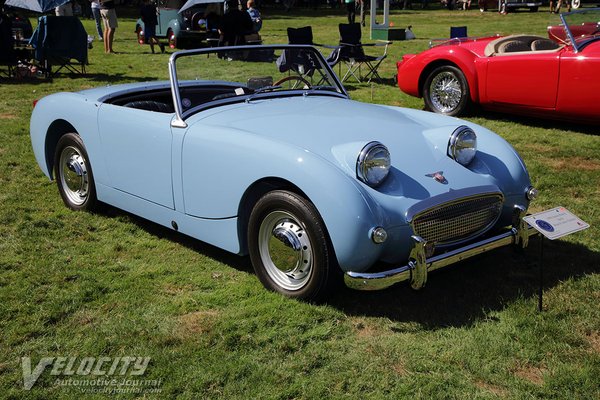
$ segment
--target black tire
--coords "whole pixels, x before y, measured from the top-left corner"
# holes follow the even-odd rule
[[[283,294],[289,297],[309,301],[317,301],[323,298],[329,290],[334,279],[334,257],[329,245],[329,241],[324,225],[314,205],[307,200],[291,192],[278,190],[267,193],[255,205],[250,216],[248,228],[248,243],[250,256],[256,275],[266,288]]]
[[[536,12],[538,11],[538,7],[536,6],[532,7],[530,7],[529,10],[531,12]]]
[[[67,133],[60,138],[56,147],[54,159],[54,174],[61,197],[66,206],[73,210],[83,210],[92,211],[98,208],[98,203],[92,169],[86,149],[79,135],[72,133]]]
[[[438,113],[450,116],[456,116],[464,114],[467,110],[470,104],[469,86],[465,76],[459,68],[449,65],[436,67],[426,78],[422,91],[426,109]]]

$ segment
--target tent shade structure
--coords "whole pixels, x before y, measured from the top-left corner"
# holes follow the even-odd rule
[[[42,13],[45,13],[52,10],[58,6],[62,5],[66,3],[71,0],[6,0],[5,5],[29,10]]]

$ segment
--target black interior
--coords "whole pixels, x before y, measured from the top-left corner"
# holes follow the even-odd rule
[[[170,89],[165,88],[159,90],[130,93],[112,98],[106,102],[115,105],[139,109],[149,111],[167,113],[174,113],[174,108],[172,94]],[[237,96],[235,90],[239,86],[235,86],[219,85],[221,86],[199,87],[185,87],[181,88],[180,92],[183,109],[185,111],[202,104],[221,99]],[[245,88],[245,94],[249,90]]]

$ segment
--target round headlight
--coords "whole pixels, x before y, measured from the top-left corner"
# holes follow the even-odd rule
[[[450,137],[448,148],[448,155],[453,159],[462,165],[466,166],[471,163],[475,156],[477,151],[477,137],[475,133],[471,128],[464,126],[460,126],[454,131]]]
[[[370,186],[375,187],[382,183],[387,176],[391,165],[390,154],[386,146],[378,142],[370,142],[362,149],[358,157],[356,171],[358,179]]]

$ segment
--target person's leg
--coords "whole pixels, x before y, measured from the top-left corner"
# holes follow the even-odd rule
[[[100,14],[100,10],[96,8],[92,8],[94,9],[91,9],[92,15],[95,21],[96,25],[96,27],[99,39],[102,40],[104,36],[102,26]]]
[[[351,2],[346,4],[347,8],[347,15],[348,21],[350,24],[355,22],[354,21],[355,4],[354,2]]]
[[[104,43],[108,44],[105,47],[107,53],[113,53],[113,44],[115,29],[113,28],[109,28],[107,29],[106,42]]]
[[[108,52],[110,53],[114,53],[113,46],[114,37],[115,31],[118,26],[116,12],[114,9],[110,9],[108,14],[109,26],[110,27],[108,35]]]
[[[104,50],[106,54],[107,53],[109,52],[109,39],[108,41],[109,30],[110,30],[107,16],[105,12],[107,10],[101,10],[101,14],[104,26],[103,37]]]

